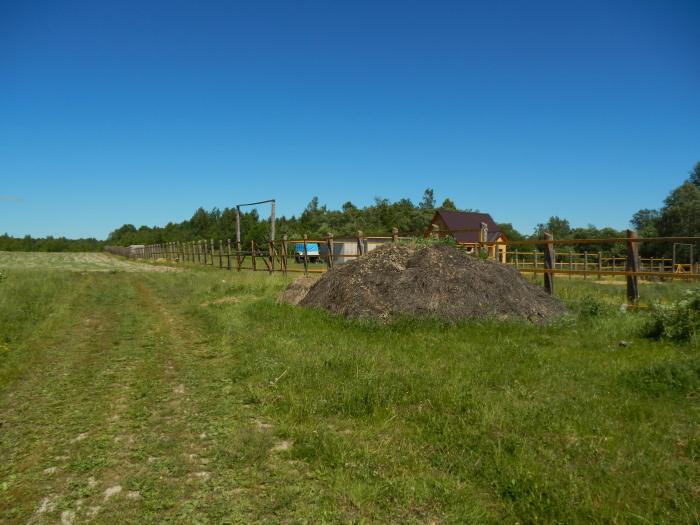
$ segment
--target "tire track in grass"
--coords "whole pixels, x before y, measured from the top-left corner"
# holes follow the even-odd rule
[[[114,349],[114,342],[119,331],[120,316],[112,310],[114,300],[119,298],[119,292],[104,295],[103,279],[91,276],[79,281],[78,288],[66,291],[72,294],[70,307],[64,312],[63,329],[33,341],[27,351],[36,354],[31,368],[18,378],[10,392],[0,403],[0,416],[3,422],[1,445],[4,461],[3,471],[9,480],[2,502],[2,517],[10,522],[40,522],[55,519],[55,513],[70,512],[69,508],[90,482],[87,474],[109,463],[109,449],[104,431],[107,410],[123,385],[114,380],[124,366]]]
[[[189,395],[190,411],[188,415],[192,450],[207,455],[209,478],[182,504],[189,514],[181,514],[178,518],[206,522],[271,522],[308,520],[310,513],[324,501],[326,509],[334,507],[337,497],[329,487],[322,484],[304,462],[292,459],[293,442],[288,439],[288,431],[275,422],[264,417],[261,406],[250,402],[250,385],[235,371],[240,360],[249,358],[248,351],[231,347],[217,330],[208,334],[208,328],[192,310],[193,305],[178,298],[189,294],[180,287],[175,295],[172,286],[165,286],[153,275],[143,279],[155,285],[146,289],[153,306],[148,310],[157,311],[164,320],[161,325],[168,326],[176,350],[172,355],[174,369]],[[224,307],[239,308],[239,304],[228,304]],[[208,308],[210,303],[204,302],[199,308]],[[335,513],[326,511],[327,517]],[[341,509],[337,516],[344,515]]]
[[[151,512],[160,516],[177,506],[194,474],[185,454],[191,454],[184,415],[187,410],[169,358],[173,345],[139,282],[137,273],[128,276],[93,275],[87,277],[80,288],[72,291],[74,295],[63,330],[35,344],[45,345],[29,374],[15,384],[11,395],[0,404],[0,419],[3,423],[3,434],[0,439],[3,461],[3,490],[0,494],[0,521],[11,523],[69,522],[94,519],[110,522],[138,522]]]

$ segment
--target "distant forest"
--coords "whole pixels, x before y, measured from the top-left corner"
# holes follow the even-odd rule
[[[436,209],[457,209],[452,199],[446,199],[438,206],[432,189],[426,189],[420,202],[414,204],[409,198],[393,202],[383,198],[376,198],[373,204],[361,208],[348,201],[338,210],[330,210],[314,196],[299,216],[279,217],[276,225],[278,237],[286,233],[291,239],[301,237],[304,233],[317,238],[331,231],[336,237],[353,236],[361,229],[366,235],[388,235],[393,227],[397,227],[402,235],[422,235]],[[201,239],[234,239],[236,229],[235,208],[213,209],[209,211],[199,208],[190,219],[160,227],[124,225],[110,233],[106,242],[93,239],[40,238],[0,236],[0,251],[99,251],[106,245],[148,244]],[[687,180],[671,192],[658,210],[643,209],[634,214],[630,222],[642,237],[665,236],[700,236],[700,161],[690,172]],[[553,215],[529,234],[520,233],[509,223],[498,224],[509,240],[541,239],[545,231],[552,232],[556,239],[572,239],[571,246],[559,246],[559,250],[598,251],[610,252],[610,245],[576,245],[575,239],[622,237],[625,233],[610,227],[598,228],[594,226],[572,227],[568,220]],[[253,210],[241,214],[242,242],[263,241],[269,239],[269,218]],[[658,244],[645,244],[640,248],[643,256],[667,255],[672,247]],[[625,246],[614,246],[611,253],[622,253]],[[700,254],[700,245],[696,243],[695,254]],[[523,245],[522,250],[535,248]]]
[[[0,236],[0,251],[26,251],[49,252],[82,252],[101,251],[107,242],[91,238],[69,239],[63,237],[54,237],[50,236],[43,238],[34,238],[28,235],[23,237],[13,237],[6,234]]]

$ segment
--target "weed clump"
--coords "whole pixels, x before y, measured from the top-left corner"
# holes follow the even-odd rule
[[[590,294],[582,296],[576,305],[576,307],[581,317],[588,318],[593,318],[608,314],[611,310],[610,305]]]
[[[643,336],[655,339],[667,339],[682,342],[690,342],[696,345],[700,345],[700,288],[686,291],[681,299],[669,305],[653,305],[650,319],[643,329]]]
[[[654,395],[667,394],[675,394],[684,395],[700,388],[700,359],[695,358],[677,362],[671,361],[659,363],[625,374],[624,381],[627,385],[637,391]]]

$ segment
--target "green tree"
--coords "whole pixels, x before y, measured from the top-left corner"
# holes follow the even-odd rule
[[[457,208],[455,204],[451,199],[447,198],[445,198],[441,206],[440,205],[440,209],[445,210],[457,210]]]
[[[433,210],[435,207],[436,201],[435,203],[434,193],[433,189],[427,188],[424,192],[423,196],[420,203],[420,208],[425,209]]]
[[[555,239],[567,239],[571,237],[572,230],[569,221],[566,219],[561,218],[557,216],[551,216],[547,222],[543,224],[541,223],[536,226],[535,230],[535,234],[538,238],[542,238],[545,232],[551,233]]]
[[[689,177],[688,182],[689,182],[700,189],[700,162],[697,162],[694,167],[689,173]]]

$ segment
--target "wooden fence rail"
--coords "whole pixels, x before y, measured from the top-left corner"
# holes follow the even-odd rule
[[[426,236],[441,237],[467,231],[480,233],[480,242],[457,244],[464,249],[468,244],[475,253],[491,253],[493,258],[503,255],[502,262],[513,266],[522,273],[543,276],[545,291],[554,293],[555,275],[581,276],[585,279],[594,275],[600,280],[604,277],[625,277],[627,283],[626,294],[629,302],[634,303],[639,299],[639,279],[676,279],[691,280],[700,279],[700,266],[699,262],[679,263],[669,258],[639,258],[638,247],[643,243],[700,242],[700,237],[660,237],[642,238],[629,229],[626,237],[601,239],[555,239],[547,232],[544,239],[506,242],[498,241],[488,242],[485,230],[440,230],[434,227]],[[381,244],[413,241],[414,237],[399,236],[398,228],[393,228],[390,236],[367,236],[360,230],[354,238],[336,239],[331,232],[322,239],[310,239],[306,234],[300,239],[289,239],[285,234],[281,239],[259,244],[252,240],[248,247],[239,242],[232,244],[230,239],[214,241],[215,239],[104,248],[111,253],[132,258],[155,261],[162,260],[207,265],[230,271],[256,271],[309,274],[325,272],[340,264],[363,256]],[[607,245],[624,244],[627,256],[604,256],[602,252],[557,252],[555,247],[559,245],[571,246],[587,244]],[[319,247],[318,267],[312,262],[308,247],[312,242]],[[541,246],[543,250],[519,251],[517,246]],[[497,246],[504,246],[504,250],[499,252]],[[508,246],[516,248],[509,251]]]

